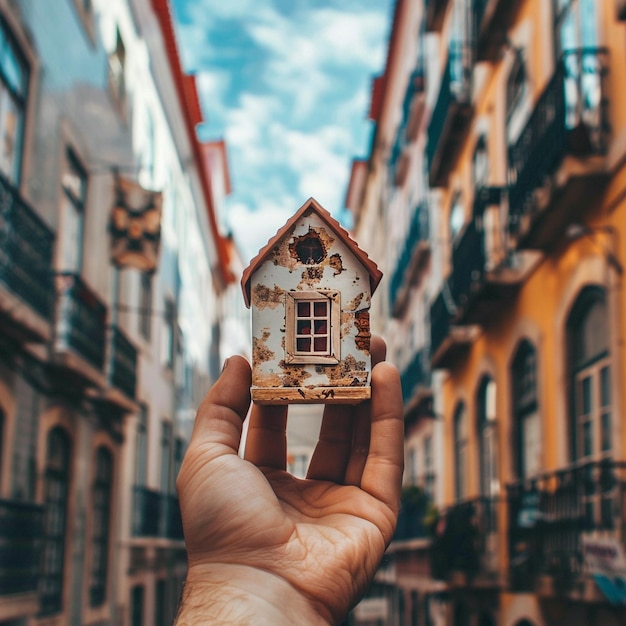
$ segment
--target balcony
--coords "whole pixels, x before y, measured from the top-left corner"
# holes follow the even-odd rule
[[[451,295],[449,282],[445,282],[440,292],[433,302],[430,309],[430,336],[431,340],[430,355],[432,369],[446,369],[450,367],[466,354],[477,335],[477,326],[458,326],[453,323],[457,311]]]
[[[35,604],[33,613],[37,610],[36,593],[38,588],[43,526],[43,507],[29,503],[9,500],[0,500],[0,601],[4,601],[7,596],[21,594],[33,594]]]
[[[53,297],[53,286],[51,270],[54,236],[52,232],[37,215],[33,209],[21,199],[17,190],[0,174],[0,325],[4,331],[22,341],[32,341],[45,342],[49,340],[51,332],[51,320]]]
[[[418,285],[424,270],[430,257],[429,230],[429,214],[427,201],[423,200],[414,210],[404,244],[391,279],[390,290],[390,300],[393,317],[401,317],[405,311],[409,300],[410,287]]]
[[[510,232],[518,248],[545,250],[561,238],[567,224],[580,220],[587,209],[593,206],[605,189],[608,179],[604,156],[607,150],[609,124],[605,80],[608,69],[607,52],[595,49],[584,49],[565,53],[554,75],[540,97],[526,125],[515,144],[509,150],[509,198]]]
[[[77,274],[61,273],[55,276],[57,298],[56,303],[56,317],[55,334],[52,347],[53,362],[73,378],[83,380],[100,387],[105,385],[103,370],[105,356],[106,334],[106,307],[99,298],[82,280]]]
[[[470,125],[473,109],[471,102],[471,80],[472,70],[470,49],[468,44],[463,44],[456,53],[450,52],[442,80],[438,97],[428,128],[426,149],[429,171],[429,183],[431,187],[441,187],[447,185],[449,174],[454,167]]]
[[[506,42],[507,33],[513,23],[522,4],[521,0],[474,0],[473,9],[477,42],[477,61],[496,61],[503,46]]]
[[[584,564],[583,543],[584,537],[599,537],[618,541],[624,550],[626,511],[626,462],[606,459],[560,469],[508,487],[509,519],[510,580],[513,590],[534,590],[541,587],[542,594],[567,594],[573,591],[575,582],[584,577]]]
[[[182,522],[178,500],[176,496],[139,486],[135,486],[133,490],[133,512],[131,533],[136,538],[160,538],[178,541],[183,541]]]
[[[476,191],[473,214],[474,218],[468,223],[459,240],[454,246],[452,256],[452,271],[449,281],[452,298],[457,308],[455,324],[483,324],[493,319],[495,313],[504,302],[511,302],[517,293],[526,274],[526,265],[517,260],[513,264],[513,259],[507,254],[504,238],[504,229],[499,222],[500,210],[504,189],[497,187],[484,187]]]
[[[426,31],[430,32],[433,31],[439,32],[441,30],[445,16],[447,7],[449,3],[449,0],[425,0],[426,20]]]
[[[433,578],[444,580],[455,586],[468,586],[473,585],[485,588],[502,586],[499,571],[499,556],[497,546],[498,517],[505,503],[494,497],[481,496],[452,506],[444,512],[438,524],[431,548],[431,563]]]
[[[404,487],[402,491],[401,505],[397,525],[393,540],[397,542],[418,539],[429,539],[427,524],[427,515],[431,500],[430,496],[420,487],[414,486]]]
[[[405,418],[406,421],[419,417],[424,414],[432,412],[432,399],[431,380],[428,349],[423,348],[415,353],[412,360],[401,373],[401,381]]]
[[[139,409],[136,400],[137,360],[137,350],[128,339],[121,329],[116,326],[109,326],[107,330],[106,351],[106,388],[93,390],[92,399],[125,412],[135,412]]]

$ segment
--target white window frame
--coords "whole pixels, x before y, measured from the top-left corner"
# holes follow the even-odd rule
[[[286,329],[285,362],[293,364],[337,364],[340,359],[340,292],[333,290],[316,290],[314,291],[296,291],[287,293],[286,302]],[[324,354],[313,353],[305,354],[295,349],[298,336],[296,331],[297,321],[297,303],[307,301],[312,303],[322,301],[328,302],[328,311],[329,315],[328,324],[328,351]]]

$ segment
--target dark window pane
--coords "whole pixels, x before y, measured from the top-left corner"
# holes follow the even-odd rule
[[[307,338],[301,338],[297,339],[297,351],[302,352],[310,352],[311,348],[311,339]]]
[[[601,400],[601,406],[603,407],[610,406],[611,402],[610,397],[610,369],[608,366],[601,369],[600,376]]]
[[[311,322],[308,320],[299,320],[297,323],[297,334],[302,335],[310,335],[311,333]]]
[[[308,302],[298,302],[297,305],[297,316],[300,317],[310,317],[310,303]]]
[[[325,301],[318,301],[314,303],[314,317],[327,317],[327,307],[328,303]]]
[[[326,320],[316,320],[315,323],[315,334],[317,335],[322,334],[326,334],[327,332],[328,327],[327,322]]]
[[[604,413],[601,418],[601,433],[602,451],[607,451],[611,449],[611,413]]]
[[[314,351],[317,352],[326,352],[328,351],[327,344],[327,337],[323,336],[325,337],[315,337],[314,342]]]

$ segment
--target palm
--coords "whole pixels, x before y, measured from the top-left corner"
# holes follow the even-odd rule
[[[318,444],[306,479],[297,479],[285,471],[286,448],[284,430],[287,418],[286,407],[253,407],[244,460],[235,453],[240,433],[240,417],[247,411],[246,400],[242,400],[241,405],[211,424],[210,437],[205,440],[195,433],[181,469],[178,483],[190,567],[214,563],[230,563],[258,570],[261,575],[274,575],[286,581],[313,605],[323,607],[337,620],[348,610],[371,579],[394,529],[402,461],[402,449],[391,452],[393,463],[387,455],[377,457],[369,444],[369,429],[374,417],[363,404],[359,410],[348,407],[327,407]],[[393,404],[377,426],[398,431],[401,443],[402,425]],[[372,443],[375,436],[372,424]]]

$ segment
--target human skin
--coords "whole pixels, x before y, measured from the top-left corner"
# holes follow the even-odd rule
[[[221,375],[198,410],[193,434],[177,480],[188,558],[188,572],[176,626],[195,626],[201,624],[266,624],[279,625],[338,624],[366,590],[393,535],[398,514],[403,463],[403,417],[400,380],[395,366],[383,362],[385,349],[382,339],[372,338],[372,399],[356,406],[326,405],[318,441],[306,479],[299,479],[286,472],[286,436],[287,406],[252,406],[243,459],[239,455],[243,421],[249,410],[251,376],[249,364],[241,357],[230,357]]]

